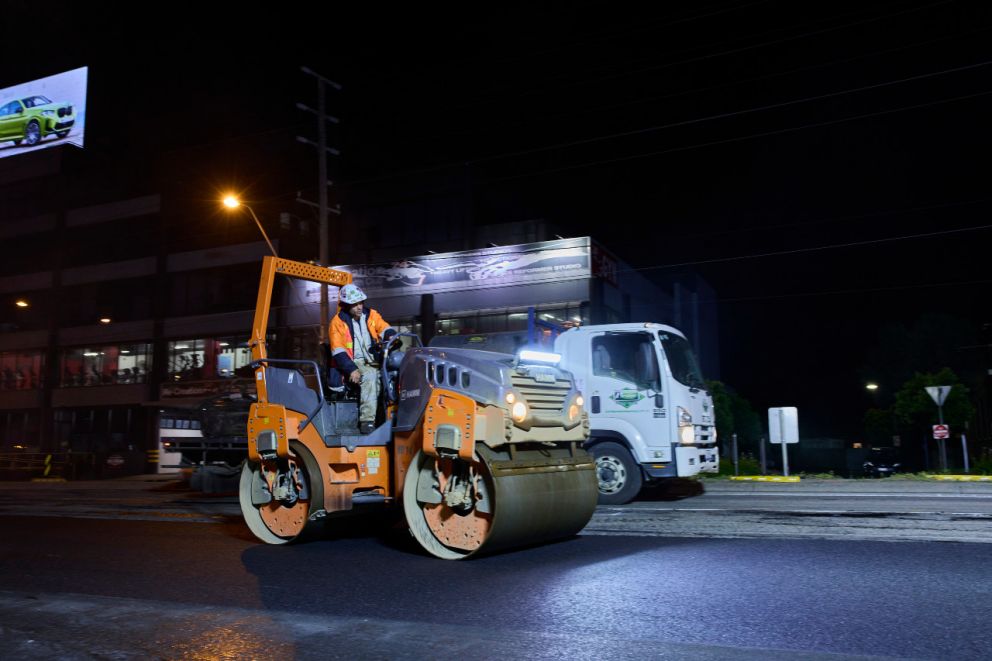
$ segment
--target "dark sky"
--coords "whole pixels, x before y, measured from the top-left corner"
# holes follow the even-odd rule
[[[657,5],[655,9],[614,2],[412,5],[322,3],[251,10],[244,4],[163,5],[151,20],[68,2],[42,19],[34,3],[15,2],[3,13],[1,87],[84,65],[91,66],[87,157],[112,160],[137,154],[190,162],[190,185],[237,183],[267,201],[314,189],[313,154],[292,141],[297,133],[313,134],[311,117],[293,108],[296,101],[314,102],[313,80],[298,72],[303,63],[345,85],[329,99],[342,124],[332,135],[344,153],[334,174],[342,196],[374,186],[416,186],[426,173],[470,179],[481,208],[479,223],[544,217],[570,235],[591,234],[649,276],[693,267],[713,285],[721,302],[723,378],[759,406],[797,404],[814,434],[855,436],[867,399],[860,370],[885,323],[911,323],[925,313],[944,312],[980,325],[989,319],[988,228],[990,201],[988,160],[992,103],[992,11],[987,3],[943,1],[836,3],[739,0]]]

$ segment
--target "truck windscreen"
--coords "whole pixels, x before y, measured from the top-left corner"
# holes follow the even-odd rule
[[[686,386],[697,388],[704,388],[704,381],[697,360],[687,340],[680,336],[662,331],[658,333],[662,345],[672,373],[675,379]]]

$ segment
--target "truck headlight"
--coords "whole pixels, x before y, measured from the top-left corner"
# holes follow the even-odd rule
[[[684,445],[692,445],[695,441],[694,427],[690,426],[682,426],[679,433],[680,437],[680,442]]]
[[[678,415],[678,423],[680,427],[688,426],[692,426],[692,422],[693,423],[691,414],[685,409],[682,407],[677,407]]]

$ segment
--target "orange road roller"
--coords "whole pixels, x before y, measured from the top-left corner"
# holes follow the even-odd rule
[[[439,558],[454,559],[578,534],[591,517],[599,497],[593,459],[582,447],[589,434],[588,418],[571,376],[557,368],[554,354],[526,351],[514,356],[477,350],[424,348],[412,334],[401,334],[385,346],[380,368],[381,394],[379,422],[371,433],[359,434],[357,401],[327,389],[328,366],[312,361],[269,358],[265,341],[274,281],[278,275],[336,286],[351,282],[351,274],[321,266],[265,256],[250,344],[258,396],[247,422],[248,454],[240,480],[240,502],[245,521],[256,537],[269,544],[284,544],[319,534],[338,517],[400,505],[412,535],[423,548]]]

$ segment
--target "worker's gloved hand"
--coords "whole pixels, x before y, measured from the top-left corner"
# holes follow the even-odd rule
[[[361,383],[361,372],[357,369],[350,373],[349,378],[350,382],[357,385]]]

